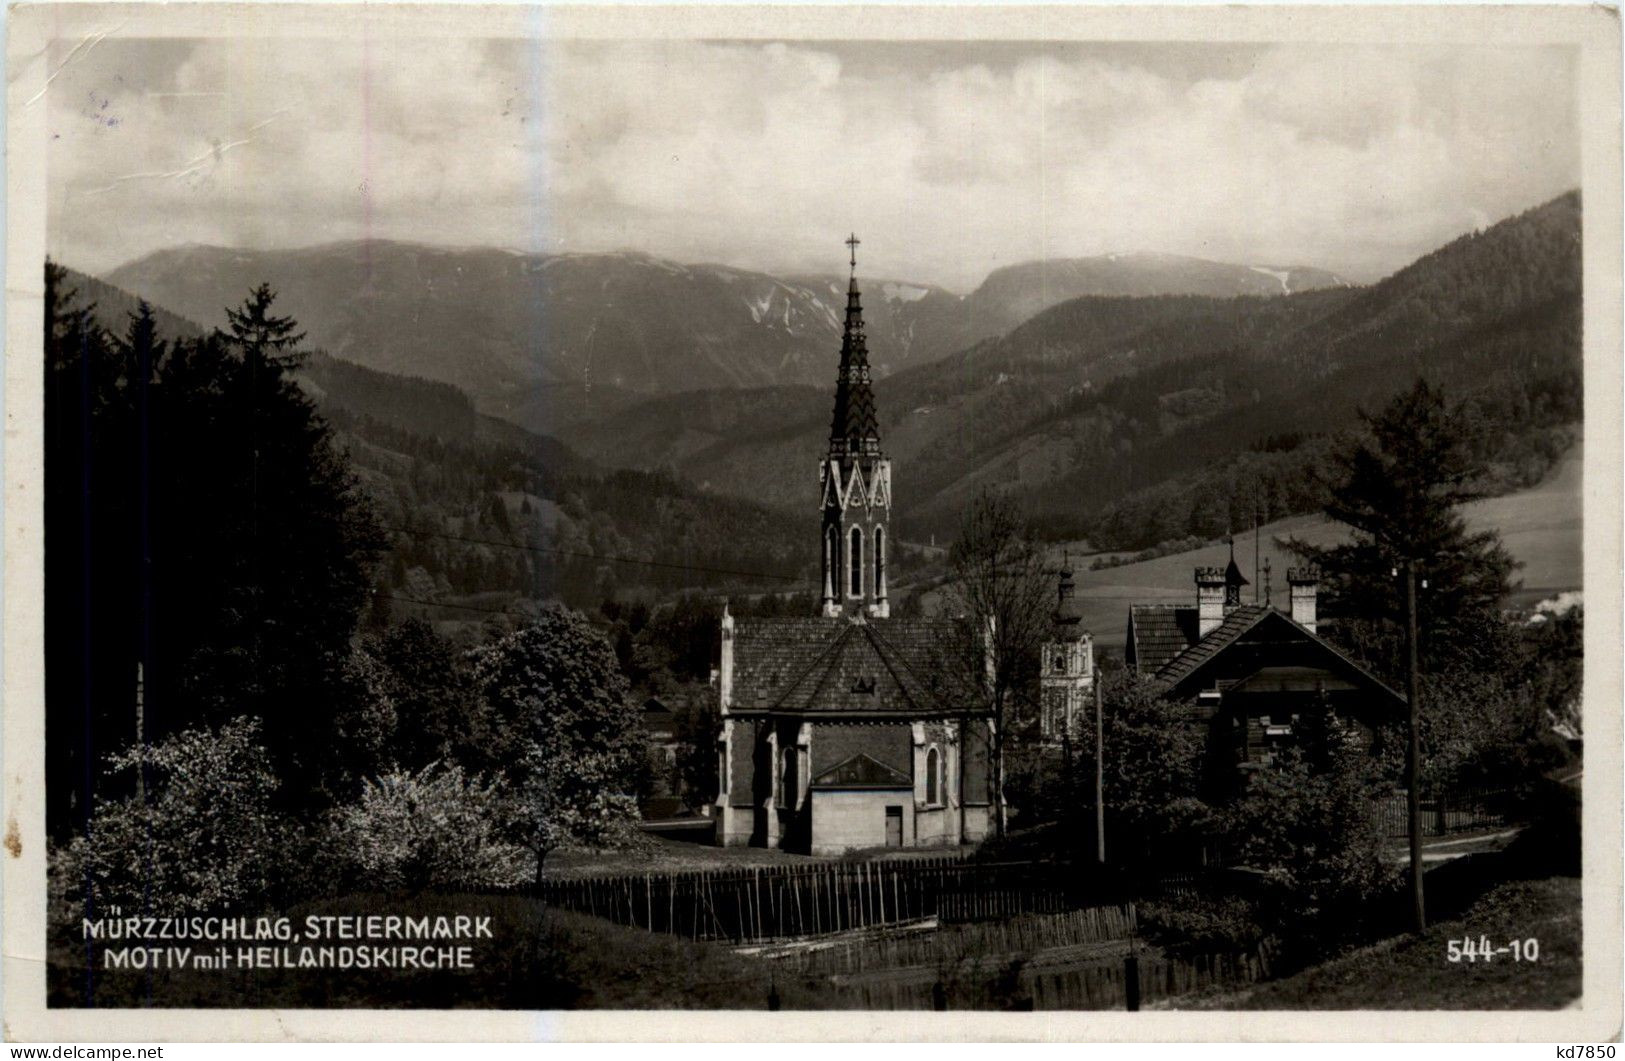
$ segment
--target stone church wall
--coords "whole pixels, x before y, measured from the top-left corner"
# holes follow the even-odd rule
[[[727,802],[733,807],[753,807],[756,801],[754,796],[757,734],[757,723],[750,719],[735,719],[732,724],[732,737],[730,749],[730,766]]]
[[[812,793],[813,807],[812,855],[835,855],[850,849],[886,847],[886,807],[901,807],[902,847],[914,846],[915,840],[913,797],[908,789],[893,790],[816,790]]]

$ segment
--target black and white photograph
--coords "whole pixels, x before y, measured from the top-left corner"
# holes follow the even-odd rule
[[[1173,1038],[1617,1039],[1620,1017],[1620,32],[1617,8],[1011,9],[621,8],[37,4],[9,13],[5,614],[6,988],[8,1040],[534,1038],[525,1014],[559,1011],[586,1037],[881,1038],[924,1036],[1030,1038],[1139,1038],[1194,1010]]]

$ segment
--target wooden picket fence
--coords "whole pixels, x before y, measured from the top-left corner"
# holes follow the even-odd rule
[[[1051,953],[1129,939],[1135,929],[1136,917],[1133,903],[973,924],[947,925],[931,920],[851,934],[741,949],[801,976],[820,977],[912,968],[935,968],[973,956]]]
[[[646,873],[544,881],[537,888],[542,899],[550,905],[657,932],[698,940],[759,941],[818,935],[933,918],[946,922],[970,922],[1065,911],[1122,899],[1120,882],[1105,886],[1086,869],[1058,863],[987,863],[956,855],[892,860],[815,862],[668,873]],[[1149,884],[1143,893],[1176,894],[1193,886],[1191,877],[1180,876]]]
[[[1127,1008],[1130,965],[1122,955],[1061,965],[1038,965],[1021,971],[1017,984],[991,996],[985,988],[997,963],[982,962],[956,982],[946,982],[940,970],[921,969],[831,978],[834,985],[860,1009],[1009,1008],[1043,1010],[1107,1010]],[[1132,971],[1138,986],[1137,1001],[1141,1007],[1216,987],[1237,988],[1266,979],[1270,974],[1269,952],[1261,948],[1244,953],[1200,955],[1192,958],[1137,956]],[[966,995],[965,980],[979,986]]]
[[[1137,966],[1140,1005],[1171,999],[1216,987],[1240,987],[1269,977],[1268,952],[1262,948],[1248,953],[1199,955],[1189,959],[1166,957],[1138,959]],[[1127,972],[1122,960],[1057,971],[1037,970],[1030,979],[1034,1009],[1120,1009],[1126,1005]]]

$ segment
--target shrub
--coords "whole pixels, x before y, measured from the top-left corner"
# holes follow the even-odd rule
[[[375,890],[472,889],[512,886],[534,876],[534,856],[526,848],[506,840],[517,808],[498,783],[466,778],[460,766],[433,763],[416,772],[395,771],[365,782],[357,802],[334,810],[327,819],[322,846],[325,860],[345,883]]]
[[[50,875],[53,913],[70,920],[117,904],[127,913],[146,911],[175,915],[251,908],[265,902],[276,889],[278,868],[289,863],[288,850],[298,842],[297,830],[271,810],[277,784],[255,718],[239,717],[216,729],[187,729],[143,750],[134,747],[112,757],[104,786],[127,794],[98,802],[86,833],[52,852]]]
[[[1228,845],[1243,865],[1257,873],[1257,897],[1262,921],[1271,932],[1304,952],[1346,944],[1368,928],[1366,912],[1397,884],[1397,871],[1383,861],[1384,830],[1372,806],[1372,795],[1382,789],[1375,764],[1336,718],[1328,712],[1322,719],[1305,718],[1303,747],[1284,753],[1274,768],[1256,773],[1227,815]]]
[[[1264,940],[1265,932],[1259,922],[1259,912],[1255,904],[1238,895],[1194,898],[1183,898],[1177,902],[1150,902],[1139,907],[1141,927],[1147,937],[1173,955],[1231,954],[1251,950]]]

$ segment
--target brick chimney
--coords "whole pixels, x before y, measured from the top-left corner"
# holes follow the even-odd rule
[[[1198,625],[1198,636],[1202,638],[1222,624],[1225,616],[1226,580],[1224,568],[1215,567],[1199,567],[1195,569],[1195,580],[1197,587]]]
[[[1290,591],[1290,618],[1312,632],[1317,631],[1317,598],[1320,573],[1316,567],[1308,567],[1288,569],[1288,580]]]

